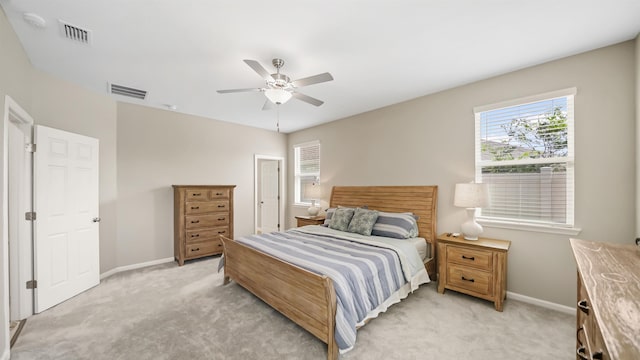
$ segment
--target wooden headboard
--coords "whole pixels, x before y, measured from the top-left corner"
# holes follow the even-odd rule
[[[369,209],[390,212],[411,212],[419,216],[418,223],[419,233],[419,237],[425,238],[431,247],[431,256],[435,255],[436,225],[437,186],[333,186],[330,202],[330,207],[344,206],[347,207],[356,207],[367,206]]]

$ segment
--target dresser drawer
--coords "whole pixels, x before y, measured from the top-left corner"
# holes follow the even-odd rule
[[[455,287],[473,292],[480,295],[491,296],[493,295],[492,281],[492,274],[469,267],[450,264],[447,269],[448,270],[447,279],[447,284]]]
[[[221,226],[229,224],[229,213],[218,213],[220,214],[197,215],[185,216],[185,228],[188,229],[202,228],[213,227]]]
[[[186,232],[186,241],[190,243],[195,242],[199,242],[207,240],[217,240],[221,236],[230,236],[229,227],[225,226],[226,227],[219,227],[202,229],[188,230]]]
[[[202,201],[186,202],[185,205],[185,213],[189,215],[192,214],[196,214],[216,212],[221,212],[229,210],[229,200],[218,200],[214,201],[200,202]]]
[[[213,240],[207,242],[188,244],[186,246],[186,257],[189,258],[193,257],[197,257],[205,255],[217,254],[222,253],[223,249],[222,244],[220,240]]]
[[[209,192],[211,191],[204,189],[186,189],[185,193],[185,197],[186,201],[205,201],[209,200]]]
[[[492,252],[483,250],[467,248],[449,245],[446,250],[447,254],[447,261],[451,263],[455,263],[484,270],[491,271],[493,263],[492,260]]]
[[[229,197],[229,189],[215,189],[209,191],[209,199],[211,200],[224,199],[228,199]]]

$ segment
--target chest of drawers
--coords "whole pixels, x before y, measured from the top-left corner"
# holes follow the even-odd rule
[[[493,301],[497,311],[502,311],[506,292],[507,254],[511,241],[482,238],[475,240],[465,240],[461,237],[454,237],[443,234],[437,237],[439,274],[438,283],[438,291],[444,294],[445,288],[488,300]]]
[[[222,253],[221,235],[233,238],[233,192],[236,185],[173,185],[174,191],[174,256],[179,265],[183,265],[184,261]]]
[[[576,334],[576,360],[623,360],[640,359],[640,250],[637,246],[575,239],[569,240],[578,268]]]

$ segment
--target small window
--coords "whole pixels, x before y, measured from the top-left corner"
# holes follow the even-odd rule
[[[574,88],[474,109],[476,121],[476,181],[488,184],[490,196],[490,206],[481,209],[480,218],[502,221],[537,225],[573,227],[574,223],[574,117],[573,104],[575,92]]]
[[[310,185],[319,183],[320,177],[320,145],[319,141],[315,141],[297,145],[294,146],[294,153],[295,159],[294,163],[295,169],[295,203],[302,205],[309,205],[312,203],[312,199],[306,199],[304,190]]]

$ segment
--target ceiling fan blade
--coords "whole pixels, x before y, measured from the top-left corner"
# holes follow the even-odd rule
[[[324,102],[315,98],[309,96],[298,92],[292,92],[292,96],[297,99],[306,102],[315,106],[319,106],[323,104]]]
[[[273,79],[268,71],[258,62],[254,60],[251,60],[245,59],[244,62],[248,65],[256,72],[266,81],[272,81]]]
[[[327,72],[325,73],[324,73],[308,77],[292,81],[292,85],[295,87],[301,87],[310,85],[324,82],[333,80],[333,78],[331,74]]]
[[[263,111],[269,110],[273,109],[273,105],[275,105],[268,99],[266,99],[264,104],[262,108]]]
[[[260,88],[245,88],[243,89],[233,89],[221,90],[217,90],[217,92],[222,94],[227,93],[249,92],[259,92],[264,90]]]

